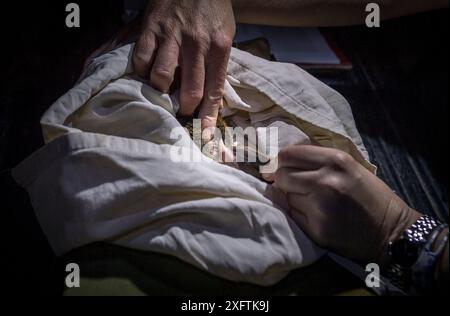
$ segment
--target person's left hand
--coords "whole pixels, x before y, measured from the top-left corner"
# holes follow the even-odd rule
[[[229,56],[235,31],[235,22],[231,0],[149,0],[142,32],[136,44],[133,57],[135,72],[142,77],[149,79],[151,85],[156,89],[167,93],[173,81],[176,68],[179,64],[181,68],[180,115],[191,116],[200,104],[199,116],[202,120],[202,128],[215,127],[219,110],[222,105],[223,92]]]
[[[278,158],[278,169],[275,174],[275,185],[286,193],[291,216],[307,235],[321,246],[353,259],[357,259],[383,263],[386,257],[386,247],[389,241],[394,240],[420,216],[417,212],[408,207],[387,185],[361,165],[349,155],[339,150],[309,145],[290,146],[280,152]]]

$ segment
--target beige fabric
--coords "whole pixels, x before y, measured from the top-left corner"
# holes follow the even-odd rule
[[[161,94],[133,76],[130,58],[133,46],[126,45],[94,60],[79,83],[51,106],[41,120],[46,145],[18,166],[13,172],[14,178],[28,190],[37,216],[55,252],[59,254],[95,241],[107,241],[131,248],[160,252],[173,255],[211,273],[231,280],[266,285],[274,284],[292,270],[312,263],[322,255],[323,251],[313,244],[285,214],[283,194],[271,186],[239,170],[212,161],[175,163],[169,159],[170,151],[175,148],[184,154],[187,147],[192,148],[191,140],[178,142],[169,138],[170,131],[180,125],[174,116],[178,108],[177,95]],[[222,114],[239,122],[257,127],[278,126],[281,148],[290,144],[312,142],[347,151],[370,170],[374,171],[354,122],[350,108],[344,98],[294,65],[269,62],[233,48],[230,60],[225,94],[226,106]]]

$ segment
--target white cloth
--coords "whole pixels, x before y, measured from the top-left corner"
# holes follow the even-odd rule
[[[169,138],[171,129],[180,125],[175,117],[176,97],[162,94],[133,78],[130,57],[134,45],[127,45],[94,59],[77,85],[53,104],[45,114],[41,122],[46,145],[21,163],[13,172],[14,178],[28,190],[37,217],[53,249],[58,255],[95,241],[106,241],[132,248],[170,254],[218,276],[231,280],[266,285],[274,284],[294,269],[311,264],[323,254],[284,213],[282,195],[269,185],[239,170],[212,161],[175,163],[168,158],[175,141]],[[233,48],[229,64],[225,98],[227,105],[223,115],[248,112],[250,126],[279,126],[281,145],[310,141],[347,151],[370,170],[374,171],[354,122],[350,107],[343,97],[296,66],[266,61]],[[190,141],[176,146],[190,146]]]

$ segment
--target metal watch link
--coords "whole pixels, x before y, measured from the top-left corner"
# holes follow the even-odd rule
[[[391,262],[386,271],[386,276],[392,284],[404,292],[408,292],[412,285],[412,267],[418,260],[421,250],[434,230],[441,225],[441,223],[427,215],[423,215],[409,228],[404,232],[400,238],[389,243],[389,254]]]

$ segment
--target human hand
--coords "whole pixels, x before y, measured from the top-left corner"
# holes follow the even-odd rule
[[[202,128],[215,127],[219,110],[222,106],[222,100],[228,60],[235,31],[235,23],[231,0],[151,0],[148,4],[142,31],[134,51],[133,60],[136,74],[149,79],[152,86],[162,92],[168,92],[173,81],[176,68],[180,65],[181,71],[180,109],[179,114],[189,116],[200,106],[199,116],[202,120]]]
[[[349,155],[339,150],[307,145],[287,147],[278,154],[278,169],[275,174],[274,178],[276,186],[285,191],[290,209],[290,214],[294,220],[311,239],[321,246],[352,259],[383,263],[386,259],[388,242],[396,239],[411,225],[419,218],[420,214],[408,207],[387,185],[361,165]]]

